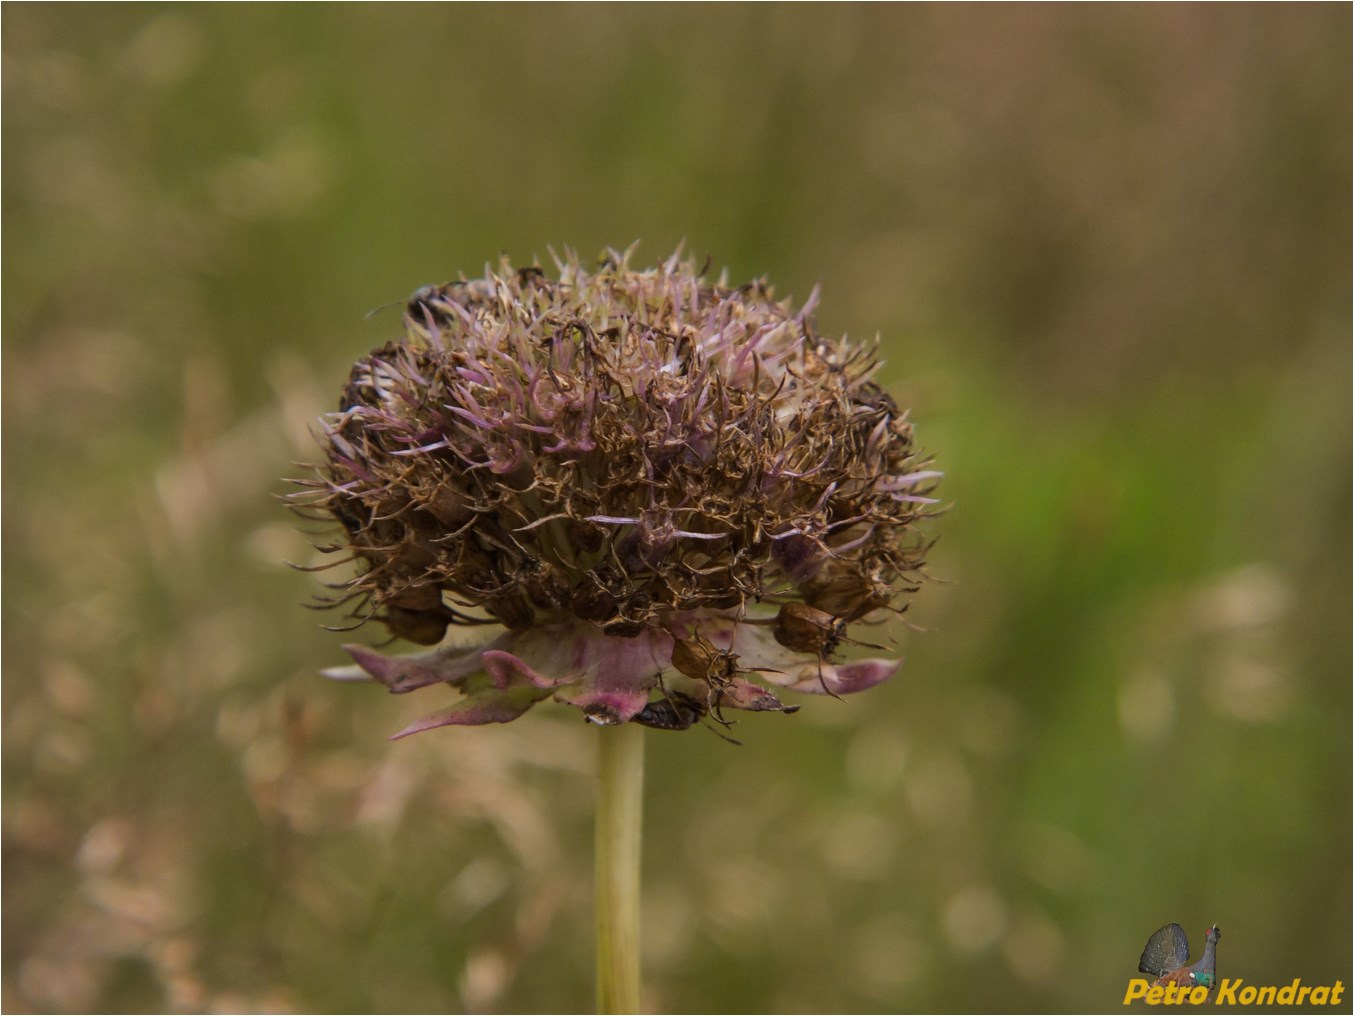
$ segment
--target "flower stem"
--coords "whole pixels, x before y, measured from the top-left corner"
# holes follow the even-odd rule
[[[627,723],[614,727],[601,727],[598,731],[598,746],[595,859],[597,942],[597,1012],[602,1014],[639,1013],[640,975],[639,936],[641,832],[644,745],[642,725]]]

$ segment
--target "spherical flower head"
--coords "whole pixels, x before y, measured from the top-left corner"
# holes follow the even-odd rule
[[[483,278],[420,289],[405,307],[405,334],[356,363],[336,413],[323,420],[324,461],[297,499],[343,527],[343,549],[361,568],[342,590],[355,618],[379,618],[395,636],[430,645],[442,641],[449,625],[493,625],[503,630],[482,644],[396,657],[348,645],[357,666],[326,672],[337,678],[372,678],[398,693],[445,681],[464,693],[450,710],[420,721],[399,735],[442,725],[505,722],[548,697],[577,706],[591,721],[681,729],[728,709],[794,711],[762,683],[840,696],[889,678],[901,662],[885,658],[833,663],[850,625],[884,609],[901,610],[918,585],[928,543],[916,524],[935,511],[934,472],[914,449],[912,425],[873,377],[878,366],[870,346],[819,337],[811,317],[817,291],[800,310],[775,299],[764,281],[731,289],[675,255],[657,269],[633,270],[627,256],[609,252],[593,271],[571,256],[558,261],[557,282],[535,267],[515,271],[506,261]]]

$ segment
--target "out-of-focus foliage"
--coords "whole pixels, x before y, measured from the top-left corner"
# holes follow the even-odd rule
[[[687,248],[802,298],[821,279],[823,332],[882,333],[888,383],[947,473],[933,582],[893,636],[910,658],[902,675],[868,696],[740,722],[738,749],[703,731],[649,735],[645,870],[647,1005],[656,1011],[1065,1010],[1116,1008],[1148,934],[1164,922],[1223,927],[1219,973],[1261,983],[1350,981],[1350,10],[1347,6],[867,7],[8,6],[3,9],[4,873],[3,1005],[6,1010],[589,1011],[591,728],[547,707],[506,728],[443,731],[387,744],[423,704],[317,679],[345,641],[301,608],[317,579],[285,568],[315,556],[273,497],[311,451],[307,423],[333,405],[351,360],[398,332],[397,311],[366,311],[496,258],[642,242],[640,261]]]

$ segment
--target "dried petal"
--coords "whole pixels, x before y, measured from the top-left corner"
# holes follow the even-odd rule
[[[840,665],[823,664],[819,666],[809,665],[800,669],[789,687],[792,691],[833,694],[839,696],[862,691],[885,681],[901,668],[903,660],[868,659]]]
[[[506,690],[488,690],[479,692],[462,699],[448,710],[421,719],[391,736],[392,741],[427,730],[452,725],[481,725],[493,723],[505,723],[517,718],[548,693],[529,687],[517,687]]]
[[[742,678],[734,678],[718,690],[717,705],[722,708],[736,708],[751,711],[774,711],[792,713],[800,708],[796,705],[786,706],[769,690]]]
[[[394,693],[404,693],[436,683],[460,684],[466,677],[483,669],[480,659],[481,649],[452,649],[408,656],[387,656],[367,647],[351,644],[343,647],[365,673]],[[335,672],[326,672],[326,676],[339,679],[352,679],[345,668]]]

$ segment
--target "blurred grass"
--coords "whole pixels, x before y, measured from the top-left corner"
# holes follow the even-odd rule
[[[1163,922],[1224,926],[1221,973],[1257,983],[1350,981],[1350,10],[1345,7],[340,7],[7,6],[3,8],[4,1007],[6,1011],[588,1011],[591,1005],[589,730],[545,708],[504,729],[443,732],[390,746],[383,738],[429,706],[317,680],[342,642],[299,606],[315,587],[281,563],[311,554],[271,497],[309,452],[308,421],[331,406],[352,359],[394,334],[396,314],[366,311],[496,258],[630,243],[657,259],[682,240],[739,279],[764,274],[801,299],[821,279],[823,331],[883,334],[887,380],[947,473],[934,574],[897,636],[909,660],[901,678],[861,699],[743,723],[738,750],[703,732],[651,736],[646,845],[647,1002],[654,1011],[1077,1011],[1116,1008],[1146,936]]]

